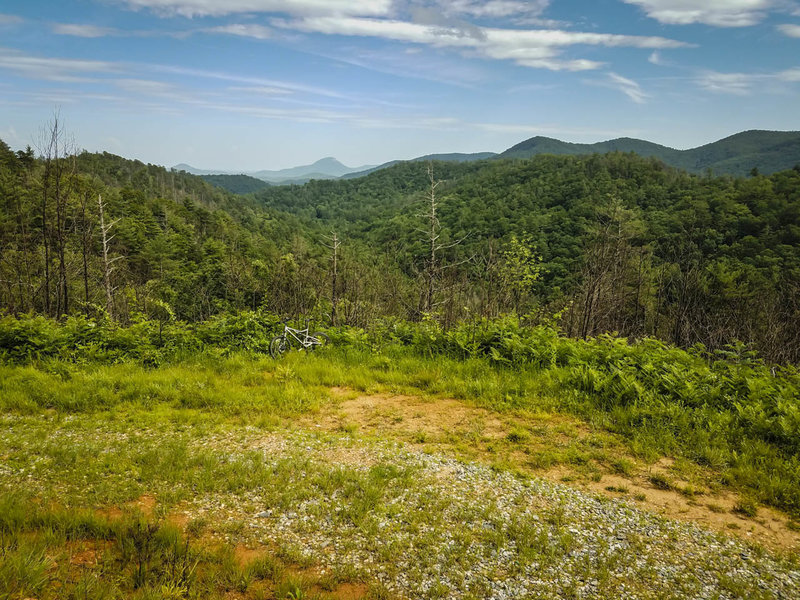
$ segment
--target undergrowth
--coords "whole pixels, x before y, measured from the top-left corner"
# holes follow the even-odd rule
[[[280,321],[276,317],[255,312],[219,317],[202,324],[162,323],[142,319],[127,327],[73,317],[60,324],[40,317],[0,318],[0,410],[32,414],[47,408],[66,413],[100,411],[126,405],[150,411],[161,405],[250,419],[285,417],[316,410],[327,397],[326,387],[343,386],[366,390],[379,388],[455,397],[492,410],[555,410],[575,414],[595,425],[624,436],[635,454],[652,461],[661,456],[685,457],[716,472],[721,483],[746,492],[749,497],[800,515],[800,373],[795,366],[768,366],[739,344],[710,354],[702,346],[684,350],[651,338],[633,342],[609,335],[585,340],[568,339],[551,327],[522,327],[512,318],[473,322],[445,332],[430,319],[419,323],[386,321],[369,332],[345,327],[328,330],[334,346],[330,351],[276,363],[263,354]]]

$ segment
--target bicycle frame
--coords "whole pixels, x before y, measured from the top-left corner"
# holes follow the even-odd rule
[[[307,325],[305,329],[296,329],[284,324],[284,335],[288,340],[290,335],[302,348],[307,348],[319,342],[318,340],[312,336],[309,335],[309,328]]]

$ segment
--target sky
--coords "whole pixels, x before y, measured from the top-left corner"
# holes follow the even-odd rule
[[[243,171],[286,168],[333,156],[352,167],[435,153],[501,151],[536,134],[584,144],[619,137],[637,137],[684,150],[748,129],[800,130],[800,0],[63,0],[3,0],[0,4],[0,138],[15,149],[40,145],[43,129],[56,113],[79,149],[110,152],[167,167],[184,162],[198,168]]]

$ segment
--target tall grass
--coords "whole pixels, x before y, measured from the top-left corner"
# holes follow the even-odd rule
[[[342,328],[329,330],[334,347],[330,352],[276,362],[263,355],[278,319],[265,314],[243,313],[196,325],[140,321],[127,328],[75,318],[59,324],[38,317],[0,318],[0,410],[31,414],[46,408],[68,413],[107,410],[128,406],[148,410],[163,406],[227,416],[248,415],[287,416],[315,410],[328,398],[327,387],[348,386],[357,389],[410,391],[456,397],[493,410],[548,409],[568,412],[625,437],[635,452],[649,459],[665,455],[684,457],[718,472],[721,482],[743,490],[761,500],[800,515],[800,373],[795,366],[768,366],[739,344],[711,354],[701,347],[683,350],[650,338],[633,343],[608,335],[586,340],[567,339],[548,327],[524,328],[513,318],[467,323],[445,332],[434,322],[412,323],[390,320],[370,331]]]

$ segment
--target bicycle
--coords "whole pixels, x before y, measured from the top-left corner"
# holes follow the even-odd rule
[[[271,341],[269,347],[269,351],[272,358],[277,359],[287,352],[294,344],[307,351],[313,351],[328,344],[330,341],[328,336],[322,332],[315,332],[309,335],[309,321],[307,318],[305,324],[305,329],[296,329],[288,326],[287,321],[283,321],[284,328],[283,333],[274,337]]]

